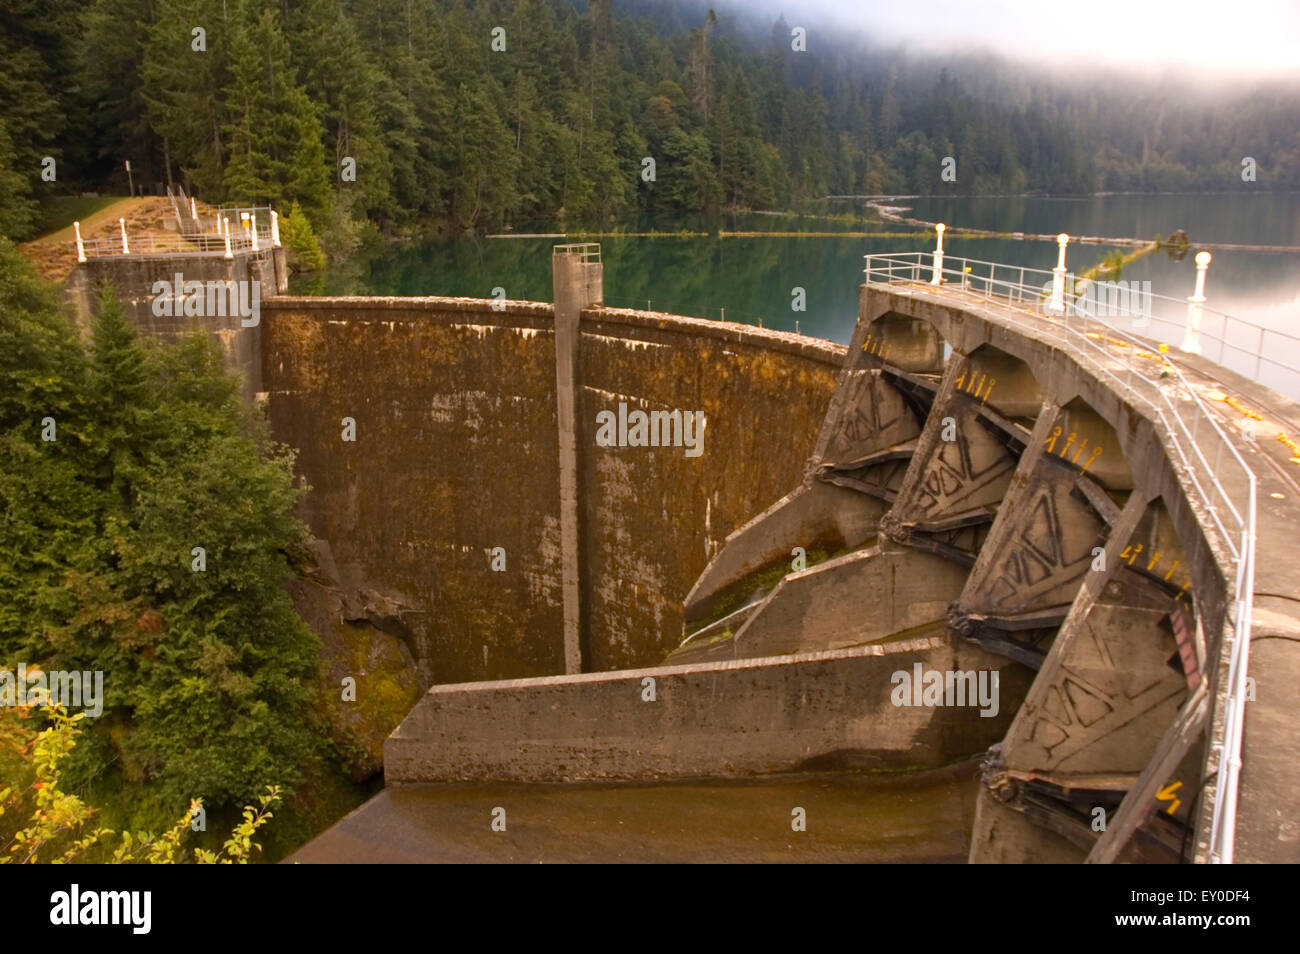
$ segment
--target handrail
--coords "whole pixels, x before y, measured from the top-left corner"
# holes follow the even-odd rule
[[[129,234],[129,252],[124,256],[120,237],[84,239],[82,244],[86,258],[126,257],[155,254],[224,254],[226,247],[226,237],[215,233],[133,232]],[[232,252],[252,251],[252,238],[248,233],[232,228],[230,246]],[[259,251],[270,250],[272,243],[269,229],[264,231],[258,226]]]
[[[1199,338],[1217,345],[1216,354],[1205,353],[1207,359],[1294,398],[1300,399],[1300,336],[1288,334],[1202,305]],[[968,291],[984,290],[987,294],[993,286],[1014,290],[1017,302],[1043,293],[1056,276],[1051,270],[1017,266],[953,256],[945,254],[941,271],[947,285],[955,284],[946,277],[954,275]],[[1136,323],[1133,330],[1141,331],[1154,323],[1180,333],[1184,330],[1188,300],[1143,291],[1141,309],[1131,308],[1131,299],[1119,298],[1110,302],[1113,317],[1124,317]],[[909,252],[866,256],[882,263],[875,270],[883,270],[893,281],[904,268],[914,272],[911,281],[926,281],[933,277],[932,252]],[[1091,285],[1106,286],[1111,283],[1082,279],[1072,273],[1066,275],[1065,290],[1077,302],[1085,302],[1087,295],[1071,292]],[[1246,336],[1228,329],[1233,325],[1242,327],[1255,339],[1252,346],[1238,344],[1232,339]],[[1253,361],[1253,368],[1230,360],[1235,354]],[[1264,371],[1266,365],[1286,379],[1280,383],[1276,374],[1266,381]],[[1020,278],[1016,282],[997,278],[997,270]],[[961,262],[962,269],[949,267],[948,262]],[[1288,358],[1279,357],[1278,350],[1289,352]],[[1024,281],[1032,276],[1038,284]]]
[[[586,265],[600,264],[601,260],[601,248],[599,243],[574,243],[572,244],[557,245],[553,247],[553,256],[560,255],[579,255],[581,264]]]
[[[154,231],[128,232],[123,221],[120,236],[82,239],[79,230],[77,236],[78,261],[83,261],[91,258],[132,257],[151,255],[223,255],[248,252],[260,253],[280,244],[276,214],[270,207],[223,207],[214,214],[195,217],[191,215],[182,189],[169,186],[167,193],[178,222],[178,231]]]
[[[1045,320],[1042,328],[1059,340],[1071,339],[1096,357],[1099,371],[1123,387],[1126,383],[1110,366],[1117,362],[1127,369],[1127,389],[1136,394],[1162,423],[1185,473],[1203,502],[1221,546],[1230,554],[1236,570],[1232,598],[1229,668],[1223,725],[1211,747],[1219,752],[1219,784],[1212,812],[1209,858],[1213,864],[1233,862],[1236,806],[1241,764],[1241,744],[1253,601],[1256,528],[1256,477],[1175,362],[1170,361],[1163,346],[1152,354],[1153,345],[1104,320],[1071,275],[1054,297],[1051,284],[1056,277],[1051,271],[920,252],[865,255],[866,283],[911,284],[978,296],[991,303],[1022,310],[1027,306]],[[1173,302],[1185,309],[1188,303],[1143,291],[1136,309],[1129,307],[1131,300],[1116,302],[1118,313],[1146,328],[1153,317],[1151,306],[1154,302]],[[1171,374],[1192,405],[1185,415],[1162,386],[1137,366],[1137,359],[1159,362],[1161,378]],[[1219,478],[1224,448],[1245,476],[1245,498],[1234,501]],[[1257,372],[1265,359],[1300,376],[1300,369],[1257,353]],[[1013,273],[1019,281],[998,279],[998,268]],[[1045,276],[1041,287],[1026,283],[1026,277]],[[1133,387],[1135,377],[1149,387],[1139,390]],[[1227,321],[1241,321],[1218,312],[1209,312]],[[1269,332],[1298,343],[1300,339],[1283,333]],[[1259,328],[1262,349],[1265,329]]]

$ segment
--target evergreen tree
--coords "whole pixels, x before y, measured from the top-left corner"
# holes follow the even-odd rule
[[[232,33],[231,81],[226,91],[230,115],[223,132],[229,146],[229,159],[224,176],[225,189],[234,200],[252,205],[297,200],[310,212],[318,213],[329,207],[329,176],[317,108],[298,81],[275,9],[260,9],[257,3],[243,0]]]
[[[296,498],[290,454],[269,442],[262,418],[239,402],[237,384],[224,369],[217,344],[199,335],[172,346],[139,341],[111,291],[102,298],[86,351],[52,291],[8,242],[0,239],[0,587],[0,666],[29,665],[104,673],[105,710],[70,765],[78,785],[91,780],[114,795],[118,813],[165,819],[199,795],[215,807],[251,797],[268,784],[294,785],[321,756],[323,735],[312,726],[306,682],[315,674],[318,640],[295,613],[285,587],[291,573],[287,555],[300,552],[306,531],[292,514]]]
[[[145,38],[141,71],[142,93],[152,129],[167,146],[167,160],[176,164],[192,191],[214,202],[224,197],[223,176],[227,149],[223,128],[225,109],[223,89],[229,73],[234,12],[230,0],[158,0],[155,17]]]
[[[898,191],[949,194],[1019,191],[1083,192],[1098,189],[1237,188],[1242,155],[1257,157],[1261,186],[1300,187],[1300,95],[1283,86],[1264,86],[1209,102],[1174,81],[1138,83],[1099,75],[1067,84],[991,58],[948,56],[942,64],[818,29],[815,56],[792,52],[790,24],[778,17],[767,34],[754,18],[641,0],[313,0],[88,0],[0,0],[0,97],[6,104],[0,147],[0,208],[9,234],[24,235],[46,190],[38,177],[43,156],[60,161],[59,189],[121,189],[123,160],[130,159],[148,186],[178,175],[203,199],[249,203],[300,201],[333,253],[354,243],[363,217],[389,233],[431,228],[486,229],[517,221],[602,225],[641,211],[674,216],[758,207],[800,207],[831,193]],[[940,180],[935,161],[949,155],[959,163],[956,182]],[[659,181],[648,185],[638,176],[647,155],[659,165]],[[356,182],[343,181],[340,164],[355,159]],[[505,51],[489,47],[496,27],[505,28]]]
[[[0,235],[15,240],[27,239],[33,231],[36,211],[36,203],[33,197],[29,176],[23,174],[18,167],[18,154],[4,121],[0,117]]]

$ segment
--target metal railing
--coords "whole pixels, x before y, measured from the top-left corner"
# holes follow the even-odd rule
[[[128,237],[128,250],[124,252],[121,237],[84,239],[82,244],[86,258],[97,258],[145,255],[203,255],[224,254],[226,250],[226,236],[213,233],[185,234],[168,232],[129,232]],[[230,248],[233,253],[252,252],[252,237],[247,233],[240,234],[232,225]],[[272,246],[269,230],[264,236],[260,227],[258,251],[269,250]]]
[[[241,230],[247,232],[249,225],[255,218],[259,235],[270,234],[271,224],[271,207],[250,207],[222,206],[217,210],[217,214],[224,219],[228,219],[232,228],[232,234]],[[214,218],[208,217],[207,222],[213,222]],[[203,223],[204,216],[200,215],[199,220]]]
[[[1144,292],[1112,305],[1108,294],[1105,310],[1098,308],[1096,293],[1068,274],[1058,288],[1052,271],[968,259],[929,252],[864,255],[867,283],[907,284],[969,296],[1043,318],[1037,329],[1085,350],[1105,376],[1138,396],[1163,425],[1179,464],[1195,489],[1219,545],[1230,555],[1235,571],[1229,606],[1229,670],[1223,726],[1211,748],[1219,752],[1219,784],[1212,813],[1210,861],[1230,864],[1233,859],[1236,803],[1241,764],[1241,744],[1253,601],[1256,528],[1256,477],[1165,348],[1138,337],[1109,318],[1146,332],[1158,322],[1184,327],[1172,315],[1171,303],[1186,312],[1189,302]],[[1220,478],[1224,465],[1240,468],[1242,480],[1231,494]],[[1256,352],[1258,366],[1267,361],[1300,376],[1300,371],[1284,360]],[[1234,346],[1221,333],[1218,337],[1220,356]],[[1223,318],[1222,330],[1237,319],[1204,309],[1202,313]],[[1291,336],[1268,332],[1298,343]]]
[[[111,237],[83,239],[76,222],[78,259],[159,255],[197,255],[261,253],[279,245],[278,222],[270,207],[222,208],[216,214],[191,216],[183,191],[173,192],[170,188],[168,194],[179,224],[179,232],[133,231],[127,229],[124,221],[119,221],[120,233]]]
[[[601,260],[601,247],[599,243],[577,243],[575,244],[557,245],[553,247],[553,255],[579,255],[581,264],[586,265],[599,264]]]
[[[1198,337],[1203,355],[1210,361],[1300,401],[1300,338],[1201,305]],[[1067,272],[1064,285],[1067,314],[1111,319],[1108,324],[1148,339],[1181,341],[1186,331],[1189,300],[1144,292],[1131,295],[1118,292],[1141,283],[1089,281]],[[1041,308],[1039,314],[1047,314],[1054,274],[1051,270],[1022,267],[945,255],[941,269],[945,286],[959,285],[975,294],[1012,299],[1018,304]],[[932,282],[932,251],[866,256],[877,261],[873,268],[890,281]]]

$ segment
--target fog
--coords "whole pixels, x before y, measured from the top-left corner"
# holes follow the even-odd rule
[[[977,53],[984,52],[1051,65],[1066,71],[1101,68],[1152,74],[1169,73],[1196,80],[1273,78],[1300,80],[1300,4],[1293,0],[1257,0],[1247,3],[1225,3],[1221,0],[1181,0],[1177,3],[1138,0],[930,0],[920,3],[901,3],[896,0],[746,0],[742,3],[718,3],[735,17],[757,14],[773,19],[780,14],[792,27],[803,25],[808,31],[808,51],[816,51],[817,27],[858,30],[878,43],[900,44],[913,51]]]

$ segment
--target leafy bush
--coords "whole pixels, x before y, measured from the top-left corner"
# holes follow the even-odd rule
[[[85,713],[70,716],[61,705],[50,707],[51,724],[21,747],[30,752],[31,782],[0,789],[0,864],[19,863],[98,861],[163,864],[179,861],[181,844],[203,806],[202,799],[192,800],[189,810],[159,835],[140,831],[116,833],[108,828],[87,829],[96,811],[76,795],[62,791],[61,767],[76,746]],[[245,806],[242,819],[218,851],[194,848],[194,861],[204,864],[245,863],[260,846],[250,840],[273,816],[270,810],[280,799],[279,788],[269,787],[256,806]],[[31,715],[32,705],[0,715],[0,743],[24,738],[23,727],[9,724]],[[10,830],[3,824],[14,808],[30,809],[30,816]],[[118,845],[109,856],[108,846],[117,834]]]
[[[8,241],[0,240],[0,635],[0,668],[38,664],[46,670],[104,672],[104,711],[64,766],[75,785],[94,784],[108,810],[155,825],[197,797],[219,810],[245,803],[271,784],[293,788],[317,763],[325,748],[307,687],[317,672],[319,640],[295,612],[285,587],[307,532],[291,512],[297,498],[290,450],[270,442],[263,419],[242,404],[213,341],[196,335],[171,346],[139,340],[111,292],[103,295],[89,344],[82,344],[51,293]]]

